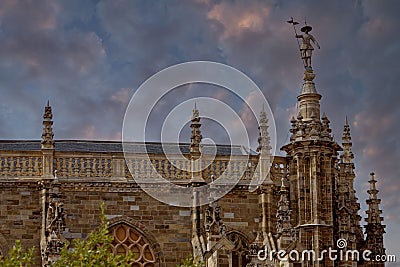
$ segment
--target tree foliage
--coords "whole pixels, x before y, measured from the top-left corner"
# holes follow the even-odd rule
[[[198,258],[200,257],[193,257],[193,255],[191,255],[187,258],[182,260],[180,265],[175,266],[178,267],[203,267],[204,265],[204,263]]]
[[[108,266],[112,267],[117,266],[130,266],[134,260],[134,255],[132,251],[127,255],[114,255],[112,252],[112,245],[113,237],[109,234],[108,227],[108,223],[104,214],[104,202],[101,206],[101,225],[97,230],[90,233],[86,240],[78,239],[73,240],[73,249],[68,249],[68,243],[62,250],[59,260],[51,266],[58,267],[63,267],[67,266],[71,267],[92,266]]]
[[[34,249],[33,247],[27,251],[24,251],[21,244],[20,240],[16,240],[14,245],[13,247],[4,258],[0,260],[0,267],[27,267],[32,266]]]
[[[135,256],[133,252],[129,252],[128,255],[114,255],[112,252],[112,244],[113,238],[109,233],[108,227],[109,225],[104,214],[104,202],[101,206],[101,223],[98,229],[90,233],[86,239],[74,239],[71,246],[67,243],[62,250],[60,257],[57,262],[50,265],[53,267],[74,267],[91,266],[95,267],[102,266],[114,267],[119,266],[131,266],[134,261]],[[28,267],[33,266],[34,256],[33,258],[34,248],[24,251],[20,241],[16,240],[14,247],[8,252],[7,256],[0,260],[0,267]],[[190,256],[184,260],[176,267],[203,267],[204,265],[200,259]]]

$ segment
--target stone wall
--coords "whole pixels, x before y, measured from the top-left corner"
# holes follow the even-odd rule
[[[25,248],[35,247],[35,255],[39,261],[40,259],[40,239],[41,213],[39,193],[37,189],[37,184],[35,181],[27,182],[0,182],[0,242],[2,253],[5,255],[15,242],[15,240],[21,240],[22,246]]]

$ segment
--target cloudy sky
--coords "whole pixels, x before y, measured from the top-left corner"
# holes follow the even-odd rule
[[[315,80],[318,90],[323,96],[321,109],[329,117],[337,141],[340,141],[345,115],[349,117],[356,159],[356,189],[364,210],[368,175],[371,170],[376,172],[387,226],[386,245],[388,252],[399,256],[400,224],[399,172],[400,96],[400,38],[398,29],[400,25],[400,1],[352,1],[348,0],[328,1],[219,1],[205,0],[179,1],[83,1],[79,0],[57,1],[27,1],[1,0],[0,8],[0,139],[39,139],[41,134],[41,118],[44,104],[50,99],[55,117],[54,130],[57,139],[77,139],[120,140],[124,114],[131,96],[147,78],[169,66],[193,60],[210,60],[230,65],[244,72],[260,87],[268,101],[275,118],[278,136],[277,145],[281,146],[287,141],[289,120],[295,109],[296,97],[301,87],[303,70],[292,27],[285,22],[292,16],[303,25],[305,19],[313,28],[313,32],[322,49],[314,51],[313,67],[317,75]],[[158,103],[151,117],[149,140],[157,140],[162,122],[173,107],[195,96],[213,97],[231,105],[242,118],[247,119],[253,149],[256,142],[256,125],[237,99],[223,89],[210,86],[193,85],[180,88],[167,95]],[[210,121],[204,125],[203,135],[221,143],[226,137],[218,125]],[[182,141],[188,141],[187,126],[180,136]]]

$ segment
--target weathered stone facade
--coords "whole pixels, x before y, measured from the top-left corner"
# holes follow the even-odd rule
[[[305,73],[303,89],[299,97],[299,114],[292,122],[290,142],[282,148],[287,153],[286,157],[272,156],[268,131],[268,122],[264,111],[260,113],[259,127],[260,131],[258,153],[245,150],[238,146],[217,146],[217,155],[210,166],[201,170],[202,160],[207,161],[206,146],[201,146],[200,115],[196,108],[193,114],[191,144],[180,144],[182,151],[191,161],[188,167],[192,172],[175,167],[188,162],[176,160],[173,166],[162,152],[161,144],[131,144],[135,153],[125,161],[121,142],[79,141],[53,140],[52,111],[49,104],[45,107],[42,141],[0,141],[0,253],[4,255],[18,238],[25,247],[35,246],[37,264],[45,265],[57,259],[59,249],[65,241],[75,238],[84,238],[100,224],[100,205],[104,201],[106,215],[110,222],[110,232],[114,237],[114,253],[123,254],[129,249],[136,253],[139,266],[174,266],[190,254],[198,256],[209,266],[307,266],[368,266],[369,262],[344,260],[333,261],[329,259],[283,262],[274,254],[272,259],[261,260],[256,256],[261,249],[277,250],[282,249],[286,251],[312,249],[318,252],[331,247],[336,249],[338,239],[347,240],[346,250],[357,249],[361,251],[368,249],[375,254],[383,254],[383,228],[374,176],[371,180],[369,207],[365,237],[360,225],[359,206],[353,185],[355,177],[349,125],[346,120],[341,146],[333,139],[327,115],[320,116],[320,96],[315,89],[313,71],[308,69]],[[152,166],[165,178],[177,184],[193,188],[193,192],[202,184],[211,182],[224,172],[233,177],[238,175],[240,168],[245,170],[238,184],[224,197],[202,206],[180,207],[167,205],[147,195],[136,182],[134,178],[151,172]],[[255,190],[248,190],[253,174],[266,180]],[[232,165],[227,164],[231,153],[236,159]],[[151,152],[150,161],[146,160],[146,149]]]

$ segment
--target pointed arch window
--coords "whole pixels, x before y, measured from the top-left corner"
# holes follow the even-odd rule
[[[140,231],[125,223],[122,222],[117,224],[110,227],[110,233],[113,237],[112,248],[113,253],[117,255],[127,255],[129,251],[133,252],[135,256],[135,261],[131,266],[140,267],[155,267],[157,266],[155,254],[151,244]]]
[[[231,232],[227,234],[227,239],[231,241],[235,246],[235,247],[231,252],[230,266],[235,267],[246,267],[249,262],[247,258],[246,257],[247,253],[249,250],[248,242],[246,238],[241,234],[237,232]]]

